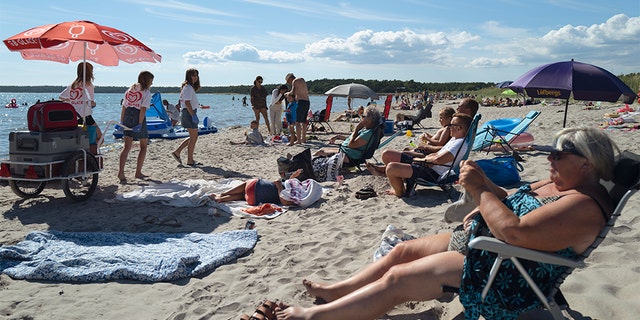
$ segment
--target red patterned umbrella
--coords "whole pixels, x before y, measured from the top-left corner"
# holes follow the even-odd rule
[[[19,51],[25,60],[40,60],[53,61],[67,64],[71,61],[90,61],[107,66],[117,66],[120,60],[128,63],[143,62],[149,62],[153,63],[161,61],[161,56],[139,41],[125,32],[88,21],[73,21],[36,27],[20,33],[3,41],[10,51]]]

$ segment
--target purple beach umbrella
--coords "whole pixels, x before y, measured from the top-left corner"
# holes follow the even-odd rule
[[[527,72],[515,80],[508,88],[520,93],[526,92],[527,96],[538,98],[557,98],[566,100],[563,126],[565,128],[568,108],[568,100],[572,94],[574,99],[615,102],[622,99],[624,103],[633,103],[637,95],[623,82],[616,76],[602,68],[589,64],[578,62],[573,60],[546,64],[535,68]]]

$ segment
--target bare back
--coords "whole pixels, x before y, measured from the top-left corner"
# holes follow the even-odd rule
[[[292,87],[291,92],[295,95],[296,101],[302,100],[306,100],[309,101],[309,97],[308,90],[305,79],[300,77],[296,78],[292,81]]]

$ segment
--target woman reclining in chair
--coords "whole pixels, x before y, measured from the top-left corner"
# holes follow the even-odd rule
[[[365,108],[363,117],[349,136],[337,135],[328,140],[330,144],[334,144],[336,140],[344,140],[339,147],[326,147],[322,148],[312,155],[315,157],[320,156],[330,156],[342,151],[345,155],[343,162],[343,164],[358,164],[363,162],[362,160],[363,155],[369,144],[370,139],[379,137],[374,137],[375,129],[383,122],[380,113],[372,106]]]
[[[479,250],[467,250],[468,239],[479,234],[488,234],[510,244],[532,249],[558,253],[566,257],[575,257],[587,249],[602,229],[614,209],[614,205],[605,188],[599,183],[600,179],[610,180],[613,174],[615,145],[605,133],[595,128],[567,128],[557,133],[552,148],[543,149],[551,152],[548,157],[550,174],[549,179],[530,184],[509,192],[493,184],[473,161],[463,161],[459,182],[479,205],[465,217],[463,224],[450,233],[442,233],[399,243],[390,253],[346,280],[324,285],[304,279],[303,286],[310,295],[324,299],[328,303],[307,308],[291,307],[278,311],[278,320],[303,319],[373,319],[382,316],[396,305],[411,301],[426,301],[443,296],[442,286],[460,287],[460,299],[470,316],[478,317],[477,307],[484,307],[484,316],[488,319],[502,319],[502,313],[479,301],[481,288],[470,287],[467,279],[475,274],[488,273],[492,262],[473,271],[465,260]],[[515,296],[505,298],[519,300],[530,288],[520,288],[518,278],[508,278],[516,291]],[[563,272],[566,268],[550,265],[538,266],[549,273],[552,278]],[[487,302],[500,299],[490,291]],[[532,293],[534,301],[525,301],[535,306],[537,299]],[[555,283],[550,279],[538,283]],[[533,262],[528,268],[539,265]],[[518,308],[530,309],[529,305]]]

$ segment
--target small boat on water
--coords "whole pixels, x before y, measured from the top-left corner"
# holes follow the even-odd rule
[[[12,98],[10,102],[4,106],[6,107],[4,108],[17,108],[20,106],[17,103],[15,98]]]
[[[162,100],[159,91],[152,96],[151,105],[146,114],[146,121],[149,138],[174,139],[185,138],[189,136],[188,130],[180,126],[172,126],[171,121],[162,104]],[[213,133],[217,133],[218,129],[210,123],[209,117],[205,117],[202,122],[202,126],[199,126],[198,135]],[[115,125],[113,136],[116,138],[122,138],[123,136],[124,128],[119,125]]]
[[[208,109],[211,107],[208,105],[200,105],[200,108],[204,109]]]

